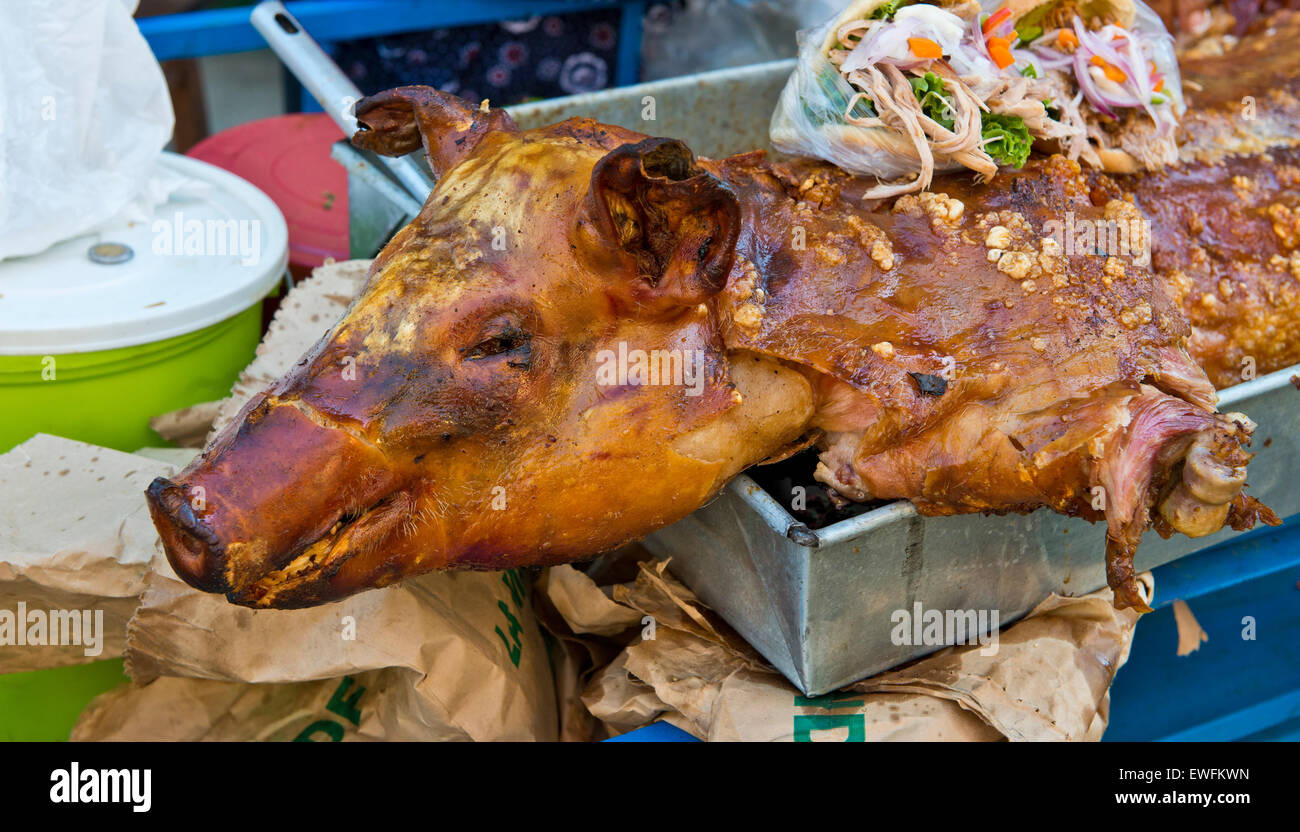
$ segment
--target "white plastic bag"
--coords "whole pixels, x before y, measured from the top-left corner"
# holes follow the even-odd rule
[[[890,128],[857,126],[847,122],[844,116],[849,101],[857,92],[822,52],[822,46],[840,18],[839,13],[819,26],[798,32],[799,53],[797,66],[783,90],[770,124],[769,133],[773,147],[782,152],[826,160],[851,173],[874,176],[886,181],[916,175],[921,163],[913,142],[904,134]],[[940,154],[934,154],[935,171],[959,170],[962,165]]]
[[[38,253],[57,242],[82,234],[126,212],[139,215],[141,197],[151,209],[161,189],[152,179],[159,155],[171,136],[174,120],[167,86],[159,65],[132,18],[138,0],[5,0],[0,5],[0,259]]]

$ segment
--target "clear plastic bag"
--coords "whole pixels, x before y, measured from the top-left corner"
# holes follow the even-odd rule
[[[823,47],[840,17],[836,15],[818,27],[798,32],[799,53],[797,66],[783,90],[770,124],[769,133],[773,147],[785,153],[820,158],[852,173],[890,180],[918,174],[922,164],[914,145],[905,134],[888,127],[865,127],[849,123],[845,117],[849,102],[857,92],[823,54]],[[962,169],[962,165],[937,152],[934,156],[935,171]]]
[[[1136,17],[1133,29],[1146,37],[1147,41],[1152,44],[1154,59],[1164,75],[1165,89],[1173,99],[1175,112],[1180,116],[1186,111],[1174,38],[1168,31],[1161,17],[1142,0],[1134,0],[1136,11]]]
[[[846,108],[858,92],[824,54],[835,27],[847,17],[846,10],[815,28],[798,32],[799,62],[785,86],[771,120],[769,132],[772,145],[781,152],[824,159],[851,173],[870,176],[886,181],[918,177],[922,172],[922,162],[914,142],[903,132],[892,127],[855,125],[846,119]],[[1149,42],[1165,82],[1165,91],[1172,97],[1174,112],[1181,115],[1184,108],[1181,84],[1173,42],[1157,13],[1140,0],[1133,0],[1135,14],[1132,29]],[[962,170],[965,166],[942,152],[933,152],[933,172]],[[1005,0],[981,0],[982,12],[990,14],[1006,4]],[[874,8],[872,3],[860,3],[853,9],[858,17]],[[879,188],[881,194],[909,189],[901,185],[894,188]],[[862,112],[854,110],[853,115],[867,117],[873,114],[861,104]],[[910,189],[917,189],[925,184],[924,178],[911,184]]]

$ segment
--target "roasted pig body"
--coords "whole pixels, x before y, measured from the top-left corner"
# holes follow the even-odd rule
[[[1100,202],[1077,165],[1060,157],[1032,163],[996,189],[971,185],[865,205],[859,197],[873,184],[819,163],[776,164],[756,152],[714,162],[696,159],[683,144],[581,119],[522,132],[504,115],[426,88],[401,88],[360,102],[357,144],[390,155],[425,149],[439,180],[418,219],[397,234],[372,265],[368,281],[343,317],[289,374],[257,397],[174,482],[160,478],[147,490],[150,508],[173,568],[192,585],[253,607],[295,607],[321,603],[430,570],[551,564],[591,557],[695,511],[745,467],[815,442],[822,452],[817,476],[849,499],[906,498],[931,515],[1051,509],[1107,522],[1109,578],[1119,605],[1146,608],[1132,575],[1132,551],[1153,517],[1161,530],[1200,535],[1268,513],[1242,494],[1252,425],[1243,415],[1216,413],[1214,388],[1186,352],[1188,322],[1139,258],[1064,252],[1043,228],[1070,212],[1080,221],[1129,222],[1138,214],[1123,198]]]

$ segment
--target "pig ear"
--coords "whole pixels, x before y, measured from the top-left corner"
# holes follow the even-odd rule
[[[351,138],[354,145],[386,156],[400,156],[424,147],[434,174],[439,177],[469,155],[484,135],[494,130],[516,131],[518,127],[504,110],[476,107],[462,99],[426,86],[405,86],[364,98],[354,106],[359,131]]]
[[[728,185],[697,166],[690,150],[678,140],[654,138],[617,148],[598,162],[593,170],[586,209],[599,238],[635,259],[638,299],[697,304],[718,291],[724,286],[731,265],[740,227],[739,200]]]

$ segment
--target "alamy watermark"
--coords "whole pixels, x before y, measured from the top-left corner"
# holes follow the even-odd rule
[[[151,809],[151,769],[110,769],[82,768],[75,760],[66,768],[58,768],[51,771],[49,799],[53,803],[120,803],[132,806],[133,812],[142,813]]]
[[[597,353],[597,384],[601,386],[685,386],[687,396],[698,396],[703,393],[705,382],[705,358],[703,350],[655,349],[651,350],[629,349],[625,342],[619,342],[617,350],[605,349]]]
[[[82,646],[84,655],[90,657],[97,657],[103,652],[103,610],[28,609],[26,602],[18,602],[16,610],[0,609],[0,646]]]
[[[971,609],[951,610],[925,609],[918,600],[912,610],[900,609],[891,612],[891,642],[898,646],[921,646],[938,647],[981,644],[980,654],[986,656],[997,655],[1000,619],[999,610]]]
[[[1084,255],[1131,257],[1136,265],[1145,266],[1150,265],[1151,251],[1151,222],[1143,218],[1095,220],[1086,218],[1077,219],[1072,211],[1066,213],[1064,221],[1052,219],[1043,224],[1043,234],[1052,238],[1065,256]]]
[[[171,219],[156,219],[150,228],[154,235],[152,249],[154,254],[165,256],[238,256],[241,265],[250,266],[259,262],[261,247],[261,221],[254,219],[186,219],[181,211],[176,211]]]

